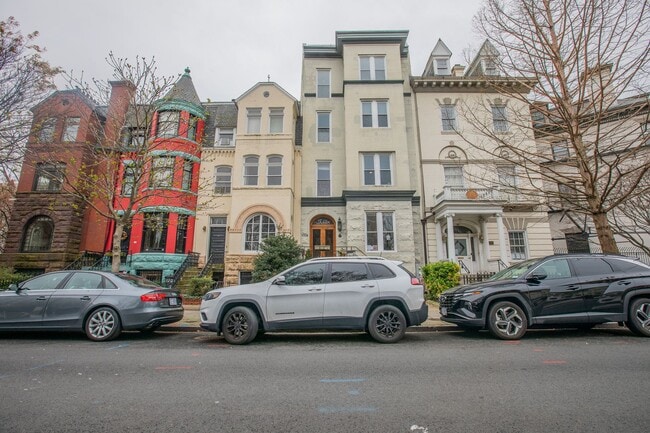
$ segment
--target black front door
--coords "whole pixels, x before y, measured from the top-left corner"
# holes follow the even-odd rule
[[[224,263],[225,248],[226,232],[226,227],[212,226],[214,227],[210,227],[209,250],[209,255],[212,256],[212,263]]]

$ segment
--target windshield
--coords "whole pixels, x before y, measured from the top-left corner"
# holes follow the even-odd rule
[[[488,279],[488,281],[505,280],[514,279],[518,278],[524,274],[533,266],[540,261],[537,259],[530,259],[514,265],[503,270],[497,273]]]

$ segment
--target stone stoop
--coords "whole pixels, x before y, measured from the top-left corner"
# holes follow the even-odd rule
[[[201,273],[201,269],[197,267],[188,267],[183,274],[175,289],[183,293],[184,293],[191,288],[190,280],[196,277]]]

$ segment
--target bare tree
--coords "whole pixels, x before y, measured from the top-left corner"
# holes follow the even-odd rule
[[[93,131],[95,139],[87,144],[90,157],[83,161],[70,161],[80,172],[65,172],[64,189],[103,216],[113,222],[114,228],[112,239],[112,271],[117,272],[120,266],[121,242],[126,229],[130,227],[134,216],[139,213],[142,205],[154,196],[161,197],[161,190],[148,188],[156,143],[150,135],[151,125],[158,102],[168,93],[177,77],[158,75],[155,59],[137,58],[133,62],[110,53],[106,60],[113,71],[114,81],[108,82],[95,79],[91,84],[67,74],[69,85],[79,88],[101,107],[107,107],[104,122]],[[164,198],[173,198],[179,193],[166,189]],[[123,88],[121,92],[114,89],[119,86]]]
[[[483,48],[483,56],[498,73],[484,69],[484,77],[492,90],[503,97],[483,101],[483,107],[465,106],[462,115],[485,139],[464,139],[473,147],[495,159],[517,166],[529,179],[525,193],[547,198],[549,205],[569,209],[570,213],[591,217],[603,252],[617,253],[618,249],[608,215],[636,194],[637,185],[643,182],[650,170],[650,158],[647,146],[643,146],[643,117],[647,123],[648,99],[630,97],[649,82],[650,15],[647,0],[487,0],[475,18],[476,29],[489,41]],[[507,103],[506,110],[497,113],[502,119],[494,118],[494,106]],[[507,130],[497,126],[497,122],[508,120]],[[530,140],[535,135],[538,144]]]

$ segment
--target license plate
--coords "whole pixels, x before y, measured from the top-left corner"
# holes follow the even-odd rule
[[[447,316],[447,308],[445,307],[441,307],[440,311],[441,315],[445,316],[446,314]]]
[[[178,298],[168,298],[169,300],[169,305],[172,306],[177,306],[178,304]]]

